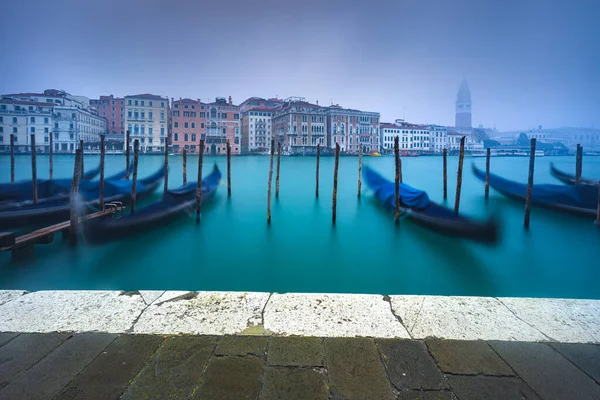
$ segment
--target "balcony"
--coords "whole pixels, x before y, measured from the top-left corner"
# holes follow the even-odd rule
[[[127,120],[130,121],[136,121],[145,122],[146,120],[145,118],[139,117],[128,117]]]
[[[207,128],[207,136],[211,136],[216,137],[221,136],[225,136],[222,132],[220,128]]]

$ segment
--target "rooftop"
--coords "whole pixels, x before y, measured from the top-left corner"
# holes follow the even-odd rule
[[[146,94],[130,95],[124,97],[127,98],[138,98],[156,100],[169,100],[166,98],[164,98],[160,96],[147,93]]]
[[[54,107],[56,103],[48,102],[36,102],[28,101],[16,100],[4,98],[2,98],[1,100],[0,98],[0,103],[7,104],[28,105],[44,107]]]

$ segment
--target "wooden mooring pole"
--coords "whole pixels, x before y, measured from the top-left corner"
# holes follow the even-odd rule
[[[14,148],[14,134],[10,134],[10,157],[11,173],[10,182],[14,184],[15,171],[15,167]]]
[[[139,140],[135,138],[134,145],[133,170],[131,199],[130,212],[132,215],[135,210],[136,196],[136,192],[137,176],[138,168],[139,146]]]
[[[399,224],[400,208],[400,181],[401,183],[400,174],[400,168],[399,145],[399,137],[395,135],[394,142],[394,146],[395,168],[395,199],[394,216],[394,220],[397,225]]]
[[[272,184],[273,166],[274,153],[275,143],[274,139],[271,140],[270,158],[270,162],[268,182],[267,205],[267,224],[270,224],[271,220],[271,188]]]
[[[461,139],[460,143],[459,164],[458,163],[457,181],[456,192],[454,212],[458,215],[459,210],[461,190],[462,184],[462,176],[463,168],[464,154],[465,142],[466,138],[464,135]]]
[[[183,185],[186,185],[187,183],[187,158],[186,154],[187,154],[186,150],[184,147],[182,156],[183,164]]]
[[[596,221],[596,225],[599,229],[600,227],[600,178],[598,181],[598,197],[597,210]]]
[[[582,169],[582,146],[579,144],[577,144],[576,159],[576,177],[575,175],[576,181],[576,186],[579,186],[581,181]]]
[[[129,180],[130,175],[129,173],[130,153],[129,146],[130,148],[130,132],[128,129],[126,132],[125,155],[126,157],[126,180]]]
[[[231,148],[229,140],[229,138],[226,142],[226,146],[227,166],[227,187],[228,197],[231,197]]]
[[[280,167],[281,147],[281,145],[279,141],[277,143],[277,156],[276,175],[276,186],[275,197],[278,198],[279,192],[279,187]]]
[[[75,158],[74,168],[71,191],[70,196],[70,227],[69,231],[70,243],[72,245],[76,245],[78,240],[78,214],[77,210],[78,206],[78,195],[81,167],[82,155],[80,149],[76,149]]]
[[[198,171],[198,175],[196,193],[196,223],[199,223],[200,219],[201,195],[202,197],[202,170],[203,158],[204,148],[205,144],[203,139],[200,140],[199,150]]]
[[[358,165],[358,191],[357,195],[359,199],[361,195],[361,184],[362,164],[362,145],[359,145]]]
[[[53,134],[54,133],[50,132],[49,137],[49,179],[52,180],[53,178]]]
[[[99,202],[99,206],[100,210],[104,210],[104,187],[105,165],[105,136],[103,133],[100,137],[100,185]]]
[[[80,172],[83,179],[84,171],[84,141],[82,140],[80,140],[81,158],[81,170]]]
[[[536,139],[532,138],[530,143],[530,155],[529,168],[528,183],[527,187],[525,209],[524,226],[527,230],[530,225],[530,211],[531,203],[532,191],[534,180],[534,167],[535,159]]]
[[[36,155],[35,134],[31,134],[31,157],[32,171],[33,199],[33,203],[36,204],[38,203],[38,195],[37,178]]]
[[[489,197],[489,185],[490,165],[491,150],[488,146],[486,153],[486,166],[485,187],[484,191],[486,201]]]
[[[317,144],[316,164],[316,196],[318,199],[319,193],[319,170],[320,150],[320,144],[321,143]]]
[[[338,143],[336,143],[335,153],[334,170],[333,192],[332,205],[332,223],[335,224],[336,222],[337,196],[338,176],[339,157],[340,151],[340,147]]]
[[[169,148],[168,150],[169,144],[169,137],[168,134],[165,138],[164,155],[165,173],[164,171],[164,187],[163,189],[165,193],[168,191],[168,170],[169,170],[168,166],[168,162]]]
[[[443,199],[446,200],[447,198],[447,150],[445,147],[443,150]]]

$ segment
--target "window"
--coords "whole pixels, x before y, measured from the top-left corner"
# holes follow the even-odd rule
[[[160,120],[163,121],[164,121],[165,117],[165,115],[164,111],[161,111]]]
[[[184,111],[183,116],[186,117],[190,117],[190,112],[188,111]]]
[[[200,112],[200,118],[205,118],[205,112]]]
[[[191,124],[191,128],[194,129],[196,127],[195,122],[192,122]]]
[[[153,132],[153,130],[152,126],[149,126],[148,131],[149,136],[152,136]]]
[[[128,101],[128,105],[132,106],[130,105],[132,105],[132,101],[130,98]]]
[[[35,133],[35,127],[31,127],[30,130],[31,133]]]
[[[183,106],[185,107],[183,108],[188,109],[188,105],[187,104]]]
[[[142,111],[140,117],[141,115],[141,119],[145,119],[145,113],[146,112]]]
[[[196,134],[191,134],[191,139],[194,143],[196,140]]]
[[[227,113],[221,113],[221,118],[223,119],[227,119]]]
[[[44,129],[44,133],[47,133],[45,134],[49,133],[49,130],[46,126]]]
[[[30,123],[35,123],[35,117],[30,117]]]
[[[45,117],[44,120],[44,124],[48,124],[49,122],[49,118]],[[0,121],[1,123],[1,119]]]
[[[140,125],[136,124],[134,126],[134,134],[139,134],[139,126]]]
[[[131,119],[132,117],[132,111],[128,111],[128,118]]]
[[[148,141],[151,145],[153,143],[153,139],[154,138],[150,137],[149,136]]]
[[[15,127],[13,127],[13,133],[16,134],[17,132],[17,128]],[[15,140],[16,142],[16,137]]]
[[[184,133],[184,141],[188,141],[188,133]]]
[[[164,127],[161,127],[160,130],[160,135],[163,136],[164,136]]]
[[[152,107],[153,106],[153,102],[151,101],[149,101],[149,107]]]
[[[217,118],[217,112],[216,108],[213,107],[210,112],[210,118]]]
[[[222,131],[225,136],[226,134],[226,128],[222,128],[224,129]]]
[[[239,119],[239,114],[234,114],[234,119],[237,119],[235,120]]]
[[[161,107],[165,108],[164,107],[164,102],[161,102]]]
[[[141,106],[145,106],[145,104],[144,100],[141,100]]]
[[[178,122],[174,122],[174,126],[175,128],[179,127]]]
[[[179,141],[179,138],[178,133],[174,133],[174,139],[175,141]]]
[[[17,118],[15,117],[13,117],[12,122],[13,124],[17,124]]]
[[[173,111],[173,116],[179,116],[179,114],[180,116],[179,111]]]
[[[302,122],[307,122],[307,117],[308,116],[304,115],[302,117]]]
[[[141,127],[140,133],[143,135],[145,134],[145,125],[142,124]]]
[[[186,128],[190,127],[187,125],[189,125],[188,122],[184,122],[184,127]]]
[[[204,126],[204,123],[201,123],[201,127],[203,130]]]

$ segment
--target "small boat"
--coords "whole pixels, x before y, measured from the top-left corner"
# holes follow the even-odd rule
[[[426,192],[414,188],[401,182],[400,187],[400,202],[401,212],[410,220],[417,224],[440,233],[486,243],[496,243],[498,239],[498,224],[492,219],[484,222],[480,222],[461,215],[457,215],[454,211],[430,201]],[[363,172],[368,187],[375,192],[375,196],[387,210],[395,210],[395,183],[386,179],[369,167],[364,167]]]
[[[534,184],[532,190],[532,204],[538,206],[557,210],[576,215],[596,217],[598,199],[598,188],[591,186],[571,186],[548,184]],[[527,189],[527,184],[515,182],[501,177],[494,174],[489,174],[489,185],[502,194],[508,197],[521,202],[525,202]],[[485,182],[485,172],[472,165],[473,171],[476,177]]]
[[[376,151],[373,151],[369,153],[366,155],[376,157],[380,157],[381,155],[380,153]]]
[[[552,162],[550,166],[552,176],[553,176],[562,182],[568,185],[576,185],[576,179],[575,175],[572,175],[559,170],[555,166]],[[598,186],[600,182],[597,180],[590,179],[581,177],[580,182],[581,185],[587,185]]]
[[[84,236],[89,244],[100,244],[128,237],[146,231],[163,223],[169,222],[190,213],[195,210],[197,182],[191,182],[176,189],[165,192],[162,199],[130,214],[116,219],[110,217],[86,221],[84,225]],[[221,179],[221,173],[215,164],[212,172],[202,180],[202,204],[214,196]]]
[[[20,203],[0,209],[0,229],[15,228],[20,228],[33,225],[50,224],[66,221],[70,216],[70,196],[60,196],[36,204],[30,203]],[[116,181],[106,181],[104,189],[104,203],[120,202],[126,205],[130,205],[132,180],[118,180]],[[136,200],[141,201],[150,196],[155,190],[164,176],[166,167],[163,165],[159,170],[147,177],[136,182]],[[79,197],[81,201],[80,208],[81,212],[86,213],[99,206],[99,187],[95,185],[88,187],[82,181],[79,192]]]
[[[419,153],[406,151],[401,151],[400,154],[400,156],[405,157],[418,157],[419,155]]]

